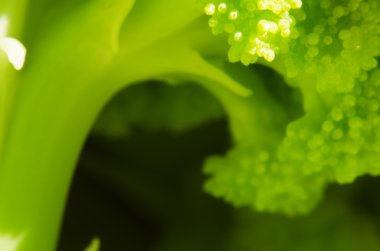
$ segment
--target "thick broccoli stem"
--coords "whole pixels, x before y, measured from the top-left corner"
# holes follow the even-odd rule
[[[7,120],[9,126],[3,155],[0,161],[0,234],[22,239],[18,251],[37,250],[46,251],[54,249],[57,233],[67,191],[80,147],[98,111],[112,92],[112,87],[96,81],[103,76],[116,51],[115,47],[119,28],[132,5],[133,1],[115,1],[111,5],[106,1],[95,1],[71,16],[64,25],[40,40],[40,44],[30,49],[30,61],[33,62],[27,69],[7,84],[17,84],[18,88],[12,106],[8,107],[10,116]]]
[[[45,251],[53,250],[66,197],[76,160],[84,140],[94,120],[101,109],[114,93],[129,84],[156,78],[166,78],[172,75],[185,75],[189,77],[205,75],[215,82],[223,82],[226,87],[239,93],[245,93],[246,89],[240,86],[225,74],[206,63],[202,64],[202,58],[185,44],[177,46],[183,40],[170,37],[165,41],[160,32],[141,36],[119,37],[121,25],[132,6],[132,1],[115,1],[111,4],[104,0],[100,0],[81,6],[79,10],[68,15],[66,19],[53,25],[48,33],[37,39],[30,48],[29,59],[31,63],[17,78],[15,82],[21,87],[17,90],[14,104],[10,110],[9,129],[4,155],[1,159],[0,180],[0,235],[9,235],[21,241],[18,251],[40,250]],[[153,15],[139,8],[152,2],[138,1],[143,6],[134,6],[132,11],[138,11],[151,20],[154,15],[159,20],[161,15],[168,16],[175,9],[184,3],[175,1],[154,2],[163,4],[162,11]],[[188,9],[182,9],[182,27],[201,15],[201,11],[188,13]],[[175,22],[167,28],[173,33],[181,29],[179,22]],[[142,27],[130,28],[128,21],[121,31],[128,33]],[[138,45],[141,39],[151,40],[142,47],[135,47],[131,50],[129,46]]]
[[[9,64],[4,54],[0,54],[0,74],[1,78],[0,85],[0,160],[2,155],[4,142],[7,134],[7,123],[9,114],[9,110],[11,106],[13,101],[13,97],[15,89],[14,83],[12,79],[15,73]],[[0,34],[0,39],[2,35],[15,37],[19,37],[22,29],[23,18],[27,3],[27,0],[7,0],[0,2],[0,19],[6,22],[6,27],[0,27],[0,29],[7,29],[6,34]]]
[[[25,237],[20,250],[53,250],[66,195],[70,182],[73,169],[81,145],[101,104],[105,102],[105,93],[97,93],[92,90],[91,94],[94,99],[87,99],[77,95],[70,96],[65,93],[61,95],[54,95],[54,99],[41,102],[39,106],[34,104],[39,97],[36,93],[27,95],[14,114],[18,121],[13,123],[1,169],[0,190],[0,221],[2,222],[0,232]],[[62,107],[69,97],[73,105],[69,107]],[[26,111],[30,116],[25,116]],[[49,121],[45,121],[48,116]]]
[[[11,19],[11,24],[8,30],[9,30],[10,34],[14,35],[18,35],[21,32],[24,20],[25,12],[28,4],[28,0],[6,0],[0,2],[0,16],[5,15],[10,21]]]

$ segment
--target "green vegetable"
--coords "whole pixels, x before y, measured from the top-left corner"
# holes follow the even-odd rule
[[[223,94],[222,100],[230,117],[232,131],[235,137],[235,148],[225,157],[216,157],[208,160],[205,171],[213,176],[206,185],[206,189],[217,196],[222,197],[238,206],[249,205],[259,210],[284,212],[288,214],[306,213],[311,210],[320,199],[327,184],[335,182],[342,183],[350,183],[357,177],[365,174],[378,175],[380,171],[379,115],[380,79],[380,71],[377,67],[377,58],[380,52],[380,18],[377,13],[380,9],[379,1],[303,1],[301,10],[299,1],[280,1],[261,0],[255,1],[216,1],[206,4],[205,13],[212,15],[209,24],[216,34],[225,30],[229,35],[230,50],[229,55],[231,61],[241,60],[245,64],[258,62],[269,66],[281,74],[289,85],[302,93],[304,115],[294,121],[286,117],[286,106],[276,107],[276,100],[266,97],[262,90],[266,84],[256,80],[252,85],[253,95],[247,99],[237,98],[227,92]],[[282,23],[285,17],[291,25],[284,38]],[[230,17],[234,12],[239,13],[235,20]],[[234,39],[239,32],[243,33],[238,40]],[[278,56],[274,60],[271,50]],[[263,44],[257,43],[258,38]]]
[[[61,217],[75,164],[82,145],[98,114],[115,93],[128,86],[150,80],[178,85],[191,82],[197,83],[218,100],[228,115],[234,143],[233,149],[224,157],[212,157],[206,162],[205,172],[211,176],[206,185],[206,190],[239,206],[248,205],[260,210],[296,214],[309,212],[320,199],[326,185],[334,182],[347,183],[364,174],[378,175],[380,171],[379,115],[380,75],[377,62],[380,51],[380,7],[377,0],[321,1],[303,0],[262,0],[220,1],[132,0],[54,1],[0,0],[0,48],[4,52],[0,56],[0,248],[9,251],[54,250]],[[262,64],[278,72],[292,89],[285,92],[276,92],[260,67],[243,67],[226,61]],[[179,111],[165,126],[172,129],[190,127],[211,117],[214,112],[204,111],[204,118],[186,121]],[[226,32],[228,36],[212,36],[203,11],[210,17],[208,24],[215,35]],[[137,117],[138,123],[156,123]],[[302,113],[298,107],[302,102]],[[24,65],[25,47],[27,52]]]

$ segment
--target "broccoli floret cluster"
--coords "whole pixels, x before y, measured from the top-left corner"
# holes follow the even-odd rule
[[[231,46],[229,53],[230,60],[234,62],[239,61],[247,65],[256,62],[258,58],[263,58],[268,61],[273,61],[280,50],[287,46],[287,42],[294,34],[293,28],[295,23],[295,19],[291,14],[291,10],[298,9],[302,6],[301,0],[259,0],[227,1],[220,0],[208,2],[205,7],[205,13],[210,16],[209,25],[212,29],[213,33],[218,34],[226,31],[229,35],[229,42]]]
[[[291,28],[294,35],[289,39],[281,35],[275,38],[284,41],[266,40],[279,56],[273,63],[265,63],[282,74],[288,84],[299,89],[303,97],[304,116],[296,120],[287,123],[285,132],[279,140],[272,140],[271,144],[259,138],[252,138],[249,143],[237,140],[235,148],[228,153],[226,157],[213,157],[207,161],[205,171],[212,176],[206,185],[206,189],[218,197],[223,197],[236,205],[249,205],[259,210],[280,211],[289,214],[304,213],[310,211],[321,198],[326,185],[334,182],[345,183],[352,182],[357,177],[365,174],[380,175],[380,123],[380,70],[377,66],[380,53],[380,3],[374,0],[320,1],[304,0],[300,10],[295,11],[291,18],[296,24]],[[242,15],[246,18],[234,30],[248,29],[255,33],[269,11],[259,9],[263,1],[251,1],[234,1],[234,8],[241,10],[249,3],[254,7],[245,10],[255,17],[249,18],[247,14]],[[272,0],[266,2],[280,6],[301,7],[301,3]],[[212,22],[222,22],[221,13],[213,14]],[[231,51],[250,51],[231,43]],[[261,134],[271,134],[269,127]],[[252,107],[252,116],[259,111]],[[279,116],[276,112],[267,116]],[[220,27],[216,26],[212,29],[219,31]],[[263,58],[271,62],[273,58]],[[240,58],[244,64],[249,62]],[[274,37],[267,35],[268,40]],[[258,98],[253,95],[252,99]],[[256,125],[251,126],[256,129]]]
[[[339,92],[337,93],[349,92],[354,88],[355,82],[358,78],[377,66],[377,61],[375,57],[379,54],[380,50],[379,27],[379,14],[378,16],[379,5],[378,1],[371,0],[365,1],[361,0],[337,1],[324,0],[319,2],[311,1],[305,1],[304,7],[299,18],[304,20],[298,22],[297,29],[299,33],[299,38],[290,43],[289,48],[288,55],[284,56],[284,64],[287,70],[287,76],[293,77],[304,72],[315,75],[317,78],[316,83],[318,91],[323,92]]]

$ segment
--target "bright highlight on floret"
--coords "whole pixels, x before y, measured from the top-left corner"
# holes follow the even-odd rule
[[[214,1],[206,4],[204,10],[205,14],[211,17],[209,21],[209,25],[215,34],[226,32],[229,34],[229,42],[231,46],[229,57],[232,62],[240,61],[247,65],[255,62],[260,58],[264,58],[267,62],[272,62],[277,54],[285,47],[292,34],[296,37],[296,33],[293,29],[295,21],[290,11],[301,8],[302,4],[302,0],[245,0],[243,1]]]

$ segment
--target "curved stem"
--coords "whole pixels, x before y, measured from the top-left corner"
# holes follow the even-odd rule
[[[223,83],[224,87],[245,96],[248,91],[222,72],[207,64],[202,64],[202,59],[181,40],[164,39],[159,32],[150,38],[152,42],[129,50],[129,44],[137,45],[138,36],[119,39],[120,30],[126,16],[132,8],[133,1],[117,0],[111,4],[105,0],[97,0],[74,13],[50,34],[46,34],[30,51],[30,61],[34,60],[17,80],[19,87],[9,122],[10,126],[7,134],[6,147],[1,161],[0,176],[0,234],[9,234],[21,241],[17,251],[28,251],[32,250],[49,251],[54,249],[67,193],[77,158],[87,134],[101,109],[115,93],[125,86],[148,79],[163,78],[177,74],[191,78],[195,76],[205,76],[217,83]],[[195,12],[183,19],[183,24],[176,23],[171,26],[174,33],[198,17],[199,13]],[[119,48],[119,41],[123,41],[123,48]],[[150,2],[140,1],[149,7]],[[129,30],[127,24],[121,31]],[[164,10],[160,15],[167,15]],[[129,43],[123,39],[133,40]]]
[[[283,137],[288,120],[284,108],[279,105],[270,95],[266,89],[262,79],[251,69],[239,67],[239,65],[226,65],[223,69],[224,72],[230,72],[240,83],[244,83],[253,93],[248,96],[244,96],[238,95],[220,87],[214,83],[209,81],[202,81],[201,84],[217,98],[218,98],[225,109],[229,118],[232,135],[236,144],[253,144],[261,149],[271,149],[277,145],[272,142],[280,143]]]
[[[18,251],[40,250],[47,251],[54,249],[65,199],[74,166],[83,141],[97,113],[112,93],[110,88],[93,88],[92,84],[104,75],[117,52],[119,30],[125,17],[133,5],[133,1],[114,1],[111,5],[108,1],[101,0],[90,3],[73,14],[57,31],[40,38],[40,43],[31,49],[30,57],[31,65],[16,79],[12,77],[12,83],[19,86],[12,106],[5,107],[9,115],[6,120],[9,129],[0,128],[2,133],[6,132],[7,138],[3,138],[5,146],[0,161],[0,249],[2,249],[1,237],[10,235],[19,242]],[[3,95],[9,96],[8,92]]]

